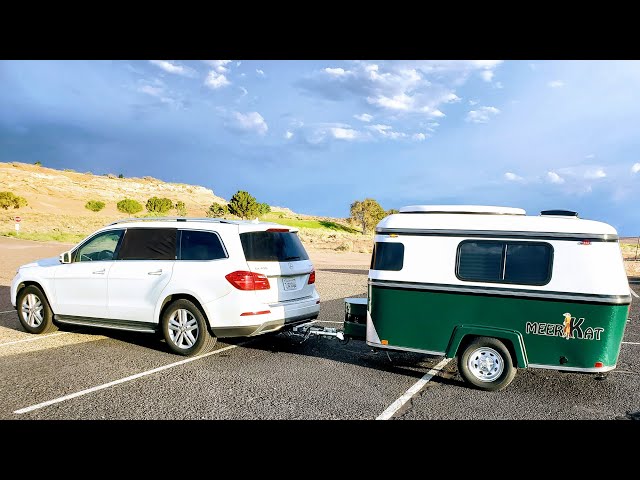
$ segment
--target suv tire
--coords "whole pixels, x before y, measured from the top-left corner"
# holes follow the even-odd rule
[[[164,338],[168,346],[173,353],[185,356],[192,356],[211,351],[216,344],[217,338],[209,333],[207,322],[203,314],[197,306],[189,300],[185,299],[180,299],[170,303],[164,310],[161,317],[161,327]]]

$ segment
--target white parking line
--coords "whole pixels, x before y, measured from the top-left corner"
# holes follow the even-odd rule
[[[0,347],[17,344],[21,343],[34,341],[43,339],[55,336],[57,336],[70,333],[75,333],[73,332],[57,332],[59,333],[48,334],[50,335],[36,336],[36,337],[19,340],[4,343],[0,343]]]
[[[171,368],[188,363],[235,348],[242,344],[232,345],[201,355],[189,358],[176,362],[133,375],[94,387],[61,397],[20,409],[13,412],[15,414],[23,414],[55,404],[91,393],[146,376]]]
[[[375,420],[388,420],[406,403],[416,394],[436,375],[453,359],[449,358],[446,358],[442,360],[430,370],[417,382],[411,387],[399,398],[395,401],[380,415]]]
[[[630,290],[631,294],[637,298],[640,298],[640,297],[634,290],[630,288]]]
[[[640,345],[640,342],[624,342],[624,341],[620,343],[624,344],[639,345]]]
[[[15,310],[11,310],[7,311],[4,311],[0,312],[0,314],[2,314],[13,313],[17,311]]]

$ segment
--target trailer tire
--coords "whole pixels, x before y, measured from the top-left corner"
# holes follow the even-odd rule
[[[516,372],[509,349],[500,340],[490,337],[478,337],[468,344],[458,359],[458,369],[464,380],[475,388],[486,391],[498,391],[509,385],[515,376]]]

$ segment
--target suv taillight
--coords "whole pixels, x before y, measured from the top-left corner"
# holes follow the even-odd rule
[[[266,290],[270,289],[269,279],[265,275],[248,271],[235,271],[225,276],[226,279],[236,288],[240,290]]]
[[[308,283],[309,284],[314,284],[315,282],[315,270],[312,270],[312,271],[309,276]]]

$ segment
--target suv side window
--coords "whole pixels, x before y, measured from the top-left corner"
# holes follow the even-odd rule
[[[187,230],[181,230],[180,251],[178,258],[180,260],[215,260],[229,257],[228,256],[225,249],[218,234],[214,232]]]
[[[117,256],[117,260],[176,260],[176,247],[177,229],[161,228],[128,228],[125,233],[122,243]]]
[[[79,247],[75,254],[74,259],[75,262],[95,261],[109,261],[114,259],[117,249],[123,234],[123,230],[110,230],[112,231],[103,232],[95,236]]]

